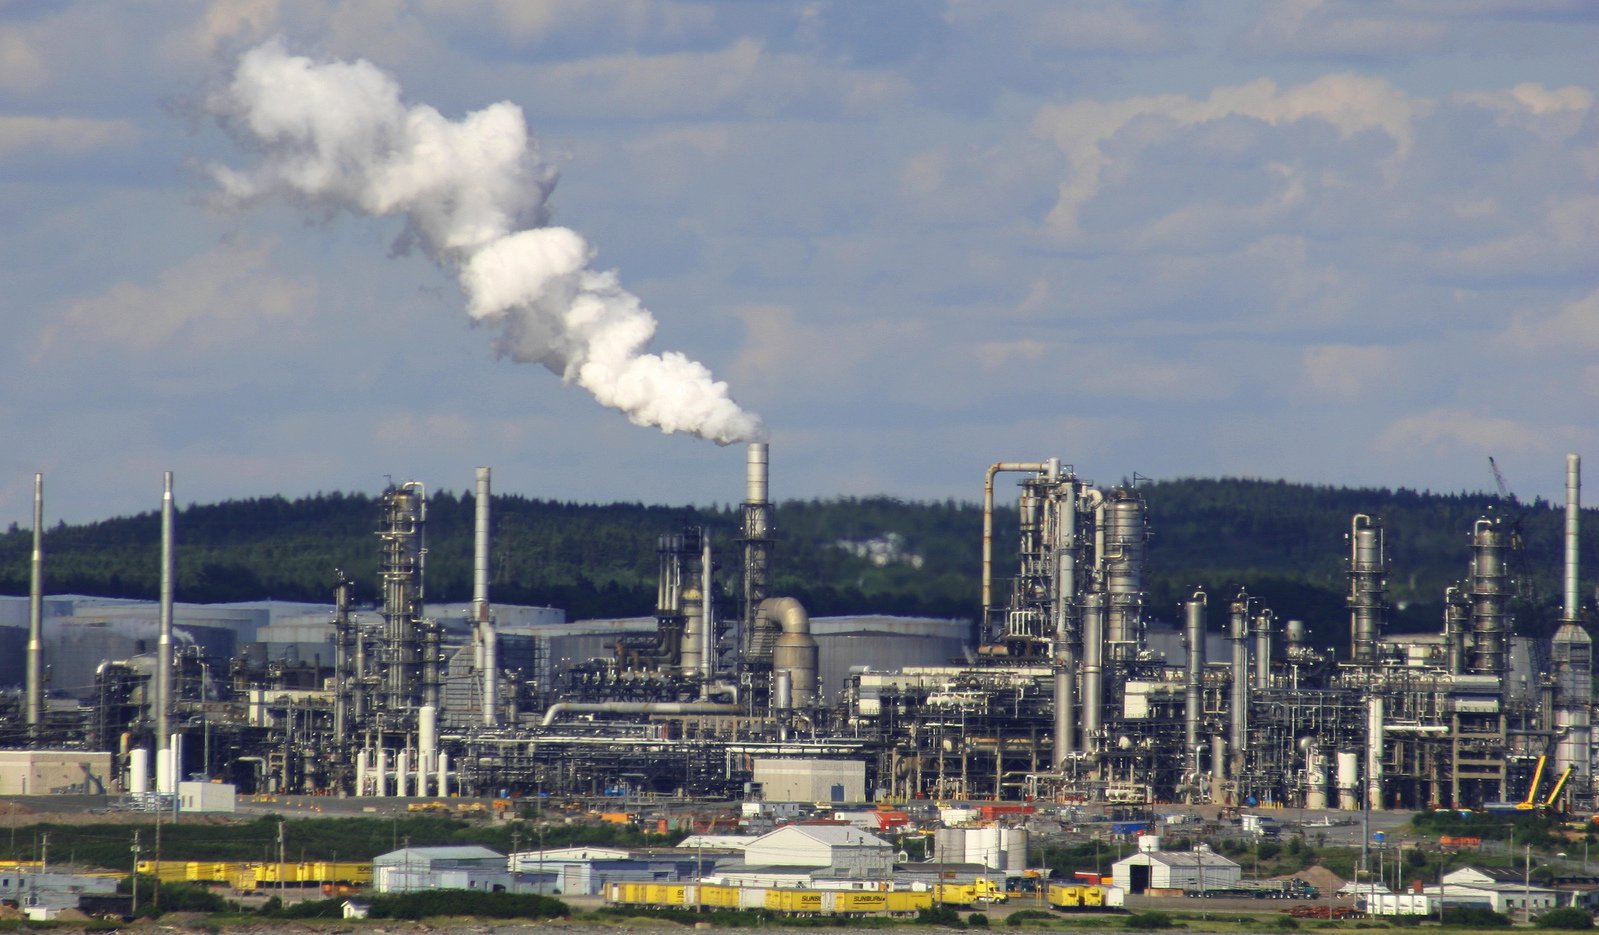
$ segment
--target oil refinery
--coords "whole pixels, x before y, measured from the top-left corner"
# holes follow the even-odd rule
[[[896,637],[891,665],[824,663],[827,634],[796,598],[773,592],[771,572],[781,561],[765,443],[748,444],[739,535],[716,542],[705,527],[658,530],[659,574],[654,618],[597,629],[582,650],[551,651],[559,611],[495,606],[490,593],[491,473],[477,470],[471,604],[442,611],[426,603],[427,489],[416,481],[387,487],[376,522],[380,604],[370,611],[353,606],[351,580],[336,577],[332,607],[300,608],[290,655],[260,652],[261,641],[219,643],[175,620],[173,477],[167,474],[161,510],[161,588],[153,641],[138,638],[124,656],[80,654],[81,678],[68,678],[67,631],[48,633],[42,584],[42,478],[35,478],[35,526],[24,677],[4,716],[27,727],[25,747],[38,751],[96,751],[107,755],[106,788],[135,796],[172,795],[187,777],[225,777],[245,791],[346,796],[404,796],[647,793],[715,798],[755,797],[784,776],[818,779],[821,799],[960,799],[1270,804],[1317,809],[1511,808],[1549,770],[1567,807],[1593,807],[1592,642],[1582,624],[1579,582],[1580,459],[1567,456],[1562,622],[1550,640],[1518,635],[1511,613],[1513,536],[1499,518],[1474,523],[1437,633],[1388,634],[1390,562],[1383,519],[1363,514],[1349,518],[1347,557],[1349,641],[1336,652],[1309,644],[1303,621],[1246,593],[1189,593],[1178,613],[1181,650],[1156,649],[1144,583],[1150,546],[1148,507],[1135,487],[1097,487],[1059,459],[995,462],[984,475],[979,645],[963,651],[959,621]],[[1017,479],[1018,542],[996,544],[993,519],[1000,475]],[[71,632],[117,632],[116,606]],[[1213,603],[1226,606],[1226,632],[1206,630]]]

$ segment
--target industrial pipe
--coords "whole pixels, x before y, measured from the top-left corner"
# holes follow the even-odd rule
[[[168,749],[170,732],[170,717],[172,705],[172,636],[174,560],[173,525],[174,520],[173,475],[170,470],[164,473],[164,490],[162,506],[159,611],[156,675],[156,722],[155,727],[158,763],[158,783],[161,775],[160,758],[161,751]]]
[[[31,563],[30,593],[26,675],[27,721],[31,734],[37,735],[42,719],[42,627],[43,559],[42,541],[43,505],[42,473],[35,473],[33,541]]]
[[[743,709],[736,703],[699,702],[609,702],[591,703],[561,702],[551,705],[546,711],[541,721],[541,727],[551,726],[562,714],[593,713],[655,715],[712,714],[738,714]]]
[[[702,617],[700,669],[702,698],[707,696],[710,683],[714,677],[717,667],[715,610],[713,602],[713,564],[711,538],[708,528],[702,532],[701,583],[702,599],[701,603]]]
[[[491,476],[489,467],[477,467],[476,472],[474,543],[474,577],[473,614],[482,651],[482,685],[483,699],[482,722],[487,727],[498,727],[498,671],[497,630],[490,611],[489,596],[490,568],[490,538]]]
[[[777,622],[780,631],[773,648],[773,668],[775,672],[789,672],[793,706],[804,708],[814,703],[816,695],[819,651],[816,641],[811,633],[808,612],[796,598],[780,597],[764,600],[758,611],[757,617]]]
[[[994,477],[1000,472],[1042,472],[1049,469],[1051,463],[1041,462],[997,462],[989,467],[985,475],[983,511],[981,590],[981,614],[979,619],[980,639],[987,639],[989,617],[992,600],[993,500]],[[1059,460],[1052,461],[1058,471]]]
[[[1270,689],[1271,631],[1275,613],[1269,609],[1262,609],[1254,615],[1255,650],[1254,667],[1254,686],[1257,691],[1266,691]]]

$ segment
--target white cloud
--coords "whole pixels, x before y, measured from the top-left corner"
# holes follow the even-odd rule
[[[1300,85],[1283,88],[1265,78],[1242,85],[1215,87],[1205,99],[1175,94],[1104,101],[1077,101],[1041,107],[1034,121],[1035,132],[1053,141],[1069,161],[1068,177],[1059,185],[1059,199],[1047,218],[1051,229],[1071,237],[1081,233],[1080,218],[1084,208],[1096,198],[1107,179],[1123,167],[1108,150],[1108,143],[1140,121],[1155,120],[1171,128],[1190,128],[1238,117],[1260,121],[1275,128],[1311,120],[1332,127],[1344,141],[1365,131],[1378,131],[1392,140],[1393,152],[1385,161],[1389,169],[1404,161],[1413,144],[1413,123],[1433,110],[1432,103],[1409,95],[1384,79],[1348,73],[1328,75]],[[1127,143],[1137,150],[1153,145],[1167,134],[1158,125],[1142,127],[1142,135]]]
[[[160,273],[153,284],[122,281],[95,295],[73,301],[41,335],[36,358],[57,354],[77,355],[83,347],[110,347],[117,351],[147,354],[163,349],[190,353],[206,351],[269,333],[280,343],[292,336],[283,326],[311,312],[316,289],[274,272],[272,245],[266,241],[225,244]]]
[[[1305,388],[1314,393],[1346,400],[1358,400],[1388,391],[1398,381],[1398,369],[1402,356],[1397,348],[1378,346],[1359,346],[1342,344],[1308,346],[1301,355]]]
[[[48,117],[0,114],[0,157],[19,153],[33,155],[78,155],[102,148],[124,145],[135,140],[137,133],[132,123],[124,119],[100,119],[58,116]]]
[[[1545,425],[1523,417],[1512,417],[1479,410],[1444,407],[1407,414],[1394,419],[1375,439],[1375,448],[1384,455],[1409,458],[1436,459],[1467,456],[1480,457],[1512,450],[1538,457],[1550,457],[1583,440],[1584,433],[1571,427]]]

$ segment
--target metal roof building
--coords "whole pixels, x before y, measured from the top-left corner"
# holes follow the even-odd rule
[[[374,887],[379,892],[388,893],[443,889],[476,889],[493,892],[518,891],[504,855],[479,845],[404,848],[378,856],[373,861]]]
[[[1240,865],[1202,845],[1189,852],[1168,852],[1158,850],[1159,839],[1152,836],[1140,838],[1140,851],[1115,863],[1113,867],[1113,883],[1132,895],[1153,891],[1183,892],[1189,890],[1202,891],[1236,886],[1241,877]]]

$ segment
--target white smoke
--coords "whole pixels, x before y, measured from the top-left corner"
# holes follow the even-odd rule
[[[741,409],[706,367],[676,352],[648,353],[657,323],[638,298],[621,287],[614,272],[590,269],[594,251],[576,231],[547,225],[545,204],[557,174],[542,159],[518,106],[502,101],[452,122],[427,105],[404,105],[397,82],[367,61],[322,63],[289,54],[273,40],[244,54],[229,86],[209,97],[208,107],[242,143],[262,153],[256,165],[243,171],[216,165],[209,169],[227,203],[245,205],[272,198],[302,201],[315,208],[345,208],[372,216],[403,215],[410,234],[433,257],[458,275],[472,318],[502,326],[498,349],[518,361],[538,363],[589,391],[601,404],[621,410],[634,424],[691,433],[725,444],[762,438],[760,418]]]

